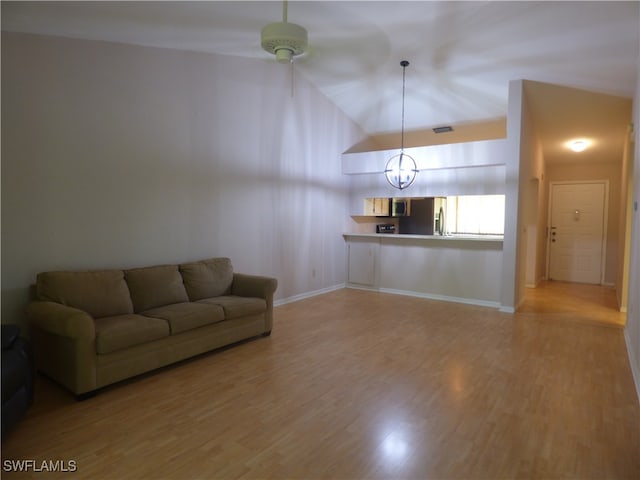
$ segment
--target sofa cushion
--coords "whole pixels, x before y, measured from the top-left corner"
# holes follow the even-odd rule
[[[224,311],[225,319],[231,319],[249,315],[264,313],[267,309],[267,304],[264,299],[252,297],[244,297],[230,295],[226,296],[222,296],[200,300],[195,303],[203,303],[211,305],[218,305],[222,307]]]
[[[146,316],[164,319],[169,323],[171,334],[175,334],[206,325],[218,322],[225,319],[223,308],[218,305],[211,305],[188,302],[164,306],[141,312]]]
[[[157,307],[177,303],[186,302],[189,300],[177,265],[163,265],[157,266],[125,270],[125,278],[130,290],[134,309],[136,313]]]
[[[70,271],[52,272],[44,272],[37,275],[36,294],[39,300],[55,302],[85,311],[93,317],[98,318],[133,313],[133,307],[128,287],[122,270],[100,270],[75,272]]]
[[[169,336],[170,333],[167,321],[161,319],[148,317],[134,314],[128,314],[97,319],[95,322],[96,336],[96,352],[99,354],[105,354]]]
[[[188,263],[180,265],[180,269],[186,290],[191,301],[230,294],[233,280],[233,267],[229,258],[212,258],[196,262]]]

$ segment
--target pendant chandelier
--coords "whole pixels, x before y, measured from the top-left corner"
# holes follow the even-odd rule
[[[406,68],[410,63],[406,60],[399,62],[403,69],[402,109],[401,145],[401,149],[400,153],[390,158],[386,165],[384,173],[389,184],[398,189],[402,190],[410,186],[414,181],[418,171],[415,160],[409,155],[404,153],[404,110],[405,88],[405,74]]]

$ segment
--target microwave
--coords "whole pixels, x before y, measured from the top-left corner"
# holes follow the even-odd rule
[[[410,215],[410,200],[408,199],[393,198],[391,201],[391,217],[399,217],[406,216]]]

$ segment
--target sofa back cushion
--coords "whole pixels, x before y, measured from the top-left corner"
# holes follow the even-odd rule
[[[177,265],[163,265],[157,266],[125,270],[125,278],[130,291],[134,310],[136,313],[161,306],[189,301],[179,270]]]
[[[56,302],[85,311],[95,318],[99,318],[133,313],[133,307],[128,287],[122,270],[78,271],[41,272],[37,277],[36,294],[39,300]]]
[[[187,263],[180,265],[180,270],[189,299],[193,301],[230,294],[233,280],[233,268],[230,258],[212,258],[197,262]]]

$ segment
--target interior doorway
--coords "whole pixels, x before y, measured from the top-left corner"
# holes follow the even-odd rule
[[[604,256],[606,249],[606,218],[608,195],[608,181],[573,182],[551,182],[550,187],[549,216],[549,240],[547,274],[548,280],[602,285],[604,276]]]

